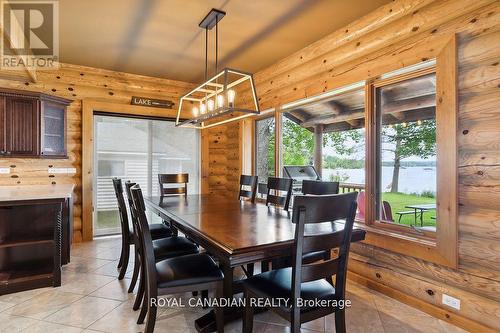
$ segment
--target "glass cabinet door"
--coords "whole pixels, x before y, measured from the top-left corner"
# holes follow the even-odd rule
[[[42,119],[42,134],[41,132],[42,145],[41,154],[45,156],[51,156],[64,157],[66,156],[65,133],[65,125],[66,121],[65,116],[65,107],[63,106],[45,102],[43,106]]]

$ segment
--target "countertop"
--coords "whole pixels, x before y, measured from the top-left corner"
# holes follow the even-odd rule
[[[46,199],[69,198],[71,197],[74,188],[74,184],[57,184],[55,185],[32,185],[10,186],[0,186],[0,202],[11,201],[33,200],[40,199]]]

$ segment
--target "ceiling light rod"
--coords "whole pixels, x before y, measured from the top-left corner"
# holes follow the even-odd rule
[[[235,69],[227,68],[218,73],[218,23],[227,13],[213,8],[198,25],[205,30],[205,82],[201,84],[180,98],[179,107],[176,120],[176,126],[193,127],[200,129],[206,128],[214,126],[243,118],[251,115],[260,113],[257,96],[252,74]],[[237,106],[235,98],[236,91],[232,88],[248,81],[252,92],[253,104],[255,110]],[[208,80],[208,31],[215,28],[215,73],[213,77]],[[188,100],[193,106],[191,111],[193,117],[181,117],[188,120],[180,122],[183,102]],[[221,121],[208,124],[204,122],[224,115],[228,116]],[[223,84],[218,82],[223,76]],[[195,104],[199,102],[199,107]],[[240,115],[234,113],[244,113]]]

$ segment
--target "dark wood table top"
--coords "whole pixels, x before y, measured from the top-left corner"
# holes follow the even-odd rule
[[[178,228],[206,248],[217,252],[224,256],[235,256],[271,250],[289,250],[294,238],[294,225],[291,221],[291,213],[278,208],[268,207],[260,203],[253,204],[249,202],[225,197],[210,195],[188,195],[187,197],[181,196],[161,197],[145,197],[145,201],[148,207],[163,216],[172,219]],[[344,224],[339,222],[308,225],[306,233],[322,233],[342,230]],[[353,232],[352,242],[364,239],[365,231],[356,228]]]

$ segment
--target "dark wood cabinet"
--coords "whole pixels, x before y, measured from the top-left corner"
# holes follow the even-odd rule
[[[5,157],[38,157],[63,158],[67,156],[66,145],[66,107],[72,101],[65,99],[38,93],[0,89],[0,156]]]
[[[5,150],[5,155],[22,156],[37,156],[39,152],[39,136],[38,134],[40,130],[38,101],[34,99],[28,99],[12,97],[7,97],[5,107],[5,127],[6,131]]]

